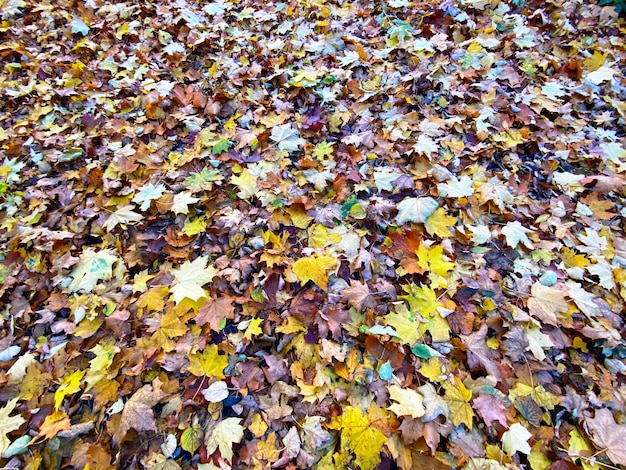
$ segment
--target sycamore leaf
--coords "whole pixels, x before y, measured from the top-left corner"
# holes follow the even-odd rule
[[[388,409],[394,412],[397,416],[410,416],[414,418],[421,418],[425,413],[425,409],[423,405],[423,396],[417,392],[408,388],[404,389],[398,386],[394,385],[388,387],[390,399],[397,402],[388,407]]]
[[[518,452],[526,454],[530,454],[531,448],[527,441],[533,436],[526,428],[519,423],[513,423],[510,427],[502,436],[501,440],[502,442],[502,448],[504,452],[511,456]]]
[[[366,283],[361,283],[355,280],[350,280],[350,287],[349,287],[341,291],[343,299],[358,310],[361,311],[366,308],[375,308],[375,303],[368,286]]]
[[[241,419],[239,418],[230,417],[224,419],[216,425],[212,432],[207,437],[205,442],[207,450],[207,455],[211,455],[219,448],[221,457],[231,463],[234,454],[232,448],[233,444],[241,442],[244,436],[244,427],[240,425]]]
[[[156,431],[156,424],[152,407],[165,397],[166,393],[161,390],[159,386],[158,379],[154,379],[155,387],[150,384],[145,385],[131,396],[124,406],[118,427],[112,437],[114,446],[120,443],[128,431],[132,428],[138,431]]]
[[[351,451],[355,456],[355,463],[363,470],[374,470],[380,461],[380,452],[383,444],[386,440],[386,436],[377,428],[372,426],[372,423],[366,414],[358,408],[353,406],[347,406],[344,410],[343,414],[333,419],[328,427],[341,431],[341,453],[347,461],[349,459],[348,455]]]
[[[425,228],[430,235],[436,235],[442,238],[448,238],[452,236],[451,228],[456,224],[457,218],[447,215],[445,209],[440,207],[425,220]]]
[[[533,233],[533,231],[523,226],[519,221],[515,220],[515,221],[507,223],[501,230],[501,232],[506,238],[507,245],[512,248],[516,248],[519,243],[520,243],[530,249],[534,249],[532,243],[529,239],[526,234],[529,233]]]
[[[8,401],[6,405],[2,408],[0,408],[0,455],[4,453],[11,443],[11,442],[7,435],[21,427],[22,424],[27,421],[19,414],[12,416],[10,416],[16,406],[19,399],[18,397]]]
[[[430,197],[417,197],[415,198],[406,198],[397,205],[398,213],[396,216],[396,224],[400,226],[408,222],[424,223],[436,210],[439,206],[436,200]]]
[[[217,269],[212,266],[207,267],[208,261],[208,256],[196,258],[193,262],[186,261],[179,269],[172,271],[175,278],[171,288],[173,295],[173,299],[177,304],[186,298],[196,301],[201,298],[205,298],[209,295],[201,286],[211,282],[217,273]]]
[[[582,312],[589,317],[596,317],[601,316],[602,313],[598,304],[597,305],[594,301],[595,296],[583,289],[581,285],[573,281],[567,281],[566,286],[567,284],[568,291],[567,295],[572,299],[581,312]]]
[[[294,151],[298,151],[300,147],[304,145],[306,141],[299,137],[298,131],[292,128],[291,124],[284,124],[282,125],[278,125],[273,127],[271,132],[270,139],[278,144],[279,149],[291,152]]]
[[[106,222],[104,223],[103,228],[110,232],[112,230],[119,224],[123,225],[136,222],[143,220],[144,216],[133,211],[134,207],[133,205],[127,205],[120,208],[110,215]]]
[[[312,256],[298,259],[292,266],[292,270],[303,285],[310,280],[314,282],[320,288],[326,290],[328,283],[328,278],[330,271],[334,269],[337,265],[337,260],[332,257],[324,255],[314,255]]]
[[[155,200],[161,197],[165,191],[166,187],[162,183],[156,186],[150,183],[140,188],[139,192],[133,197],[132,202],[141,203],[140,210],[145,211],[150,208],[151,201]]]
[[[192,196],[192,193],[189,191],[185,191],[179,193],[174,196],[173,200],[173,204],[171,210],[176,214],[182,213],[183,214],[188,214],[189,210],[188,206],[197,202],[201,199]]]
[[[568,303],[565,297],[565,293],[560,290],[551,287],[543,286],[540,282],[536,282],[531,288],[532,297],[528,301],[528,307],[531,314],[540,319],[543,323],[555,326],[559,326],[558,314],[567,312],[568,308]]]
[[[258,177],[251,174],[248,169],[244,169],[240,175],[241,176],[231,176],[231,183],[235,185],[239,188],[239,192],[237,194],[238,197],[245,200],[249,199],[256,194],[258,189],[257,184]]]
[[[445,390],[445,399],[450,408],[450,414],[449,416],[453,424],[456,426],[464,424],[471,430],[473,426],[473,421],[474,413],[472,407],[469,402],[472,397],[472,392],[466,388],[462,381],[458,377],[454,376],[454,384],[448,381],[444,382],[443,387]]]
[[[467,175],[462,175],[461,178],[452,177],[445,183],[441,183],[437,184],[437,187],[441,196],[446,197],[461,198],[471,196],[474,192],[472,179]]]
[[[611,411],[607,408],[601,408],[595,411],[595,417],[591,418],[587,417],[584,422],[591,433],[592,440],[599,449],[604,450],[607,456],[614,464],[621,465],[626,465],[626,424],[617,424]]]
[[[112,250],[104,250],[96,252],[91,249],[87,249],[81,254],[79,263],[75,267],[71,275],[73,281],[69,286],[70,292],[76,292],[80,290],[91,292],[99,280],[109,280],[112,275],[112,265],[120,259],[113,254]]]
[[[228,354],[219,355],[218,345],[211,344],[206,346],[203,352],[197,352],[193,353],[188,356],[190,363],[187,369],[190,373],[199,377],[205,376],[220,379],[225,379],[224,370],[228,365]]]

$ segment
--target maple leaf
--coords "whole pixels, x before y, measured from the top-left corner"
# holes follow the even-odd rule
[[[80,255],[80,260],[70,275],[73,279],[69,286],[70,292],[76,292],[80,290],[91,292],[99,280],[109,280],[112,276],[112,265],[120,259],[114,254],[112,250],[103,250],[96,252],[89,248]]]
[[[528,306],[530,313],[540,319],[543,323],[555,326],[559,326],[559,319],[558,315],[568,311],[568,303],[565,297],[565,293],[557,289],[545,286],[537,281],[531,288],[532,297],[528,301]]]
[[[518,452],[526,454],[530,454],[531,448],[527,441],[533,436],[526,428],[519,423],[513,423],[510,427],[501,437],[503,451],[511,456]]]
[[[508,222],[501,230],[501,234],[505,235],[507,245],[512,248],[516,248],[519,243],[520,243],[530,249],[534,249],[532,243],[527,236],[527,233],[533,233],[533,231],[523,226],[519,221],[516,220],[512,222]]]
[[[457,218],[447,215],[445,209],[440,206],[436,211],[427,218],[425,222],[425,228],[430,235],[436,235],[442,238],[447,238],[452,237],[452,233],[450,229],[452,227],[456,224]]]
[[[418,197],[416,198],[406,198],[397,205],[398,213],[395,220],[397,225],[400,226],[408,222],[424,223],[436,210],[439,206],[436,200],[430,197]]]
[[[187,298],[196,302],[201,298],[205,298],[209,295],[201,286],[211,282],[217,273],[217,269],[212,266],[207,267],[209,257],[197,257],[193,262],[187,261],[181,265],[179,269],[172,271],[174,275],[175,279],[171,287],[172,297],[176,304]]]
[[[449,382],[444,382],[443,387],[445,390],[445,397],[450,409],[450,413],[449,417],[454,425],[464,424],[471,430],[473,426],[473,421],[474,413],[472,407],[469,402],[472,397],[472,391],[467,389],[463,383],[458,377],[453,376],[454,384]]]
[[[494,421],[496,421],[506,428],[508,428],[508,422],[506,416],[506,409],[501,400],[492,394],[486,394],[480,393],[473,401],[473,405],[483,419],[487,426],[491,426]]]
[[[385,435],[377,428],[372,426],[372,423],[366,414],[358,408],[353,406],[347,406],[344,410],[343,414],[333,419],[328,428],[341,430],[341,454],[346,461],[350,459],[348,455],[351,451],[355,456],[355,463],[363,470],[373,470],[381,460],[380,455],[381,448],[386,439]]]
[[[233,457],[233,452],[232,448],[233,444],[238,443],[243,439],[245,428],[240,425],[241,419],[239,418],[230,417],[224,419],[217,424],[210,434],[208,434],[205,442],[207,450],[207,455],[211,455],[219,448],[220,454],[226,461],[231,462]]]
[[[57,410],[52,413],[48,415],[40,427],[40,431],[39,436],[40,436],[46,439],[50,439],[58,434],[59,432],[69,430],[70,428],[70,420],[66,413],[59,410]]]
[[[310,280],[314,282],[319,287],[324,290],[327,289],[329,272],[335,268],[338,263],[336,259],[332,257],[324,255],[315,255],[298,259],[292,266],[293,271],[302,284],[304,284]]]
[[[305,144],[305,140],[299,137],[298,131],[292,128],[291,124],[284,124],[282,125],[278,125],[273,127],[271,132],[270,139],[278,144],[279,149],[290,152],[294,151],[298,151],[301,146]]]
[[[150,183],[140,188],[139,192],[133,197],[132,202],[141,203],[140,207],[139,207],[141,211],[145,211],[149,209],[152,201],[157,199],[161,197],[165,191],[166,187],[162,183],[156,186]]]
[[[175,195],[173,199],[173,204],[171,210],[176,214],[189,214],[189,205],[194,204],[200,200],[199,198],[193,197],[191,192],[187,191],[183,191]]]
[[[60,385],[55,392],[54,397],[55,405],[55,409],[58,409],[66,395],[71,395],[77,392],[81,389],[80,385],[84,376],[86,371],[82,370],[78,370],[74,372],[66,375],[63,379]]]
[[[388,409],[394,412],[398,416],[410,416],[414,418],[419,418],[425,415],[425,409],[423,405],[423,396],[414,390],[408,389],[404,389],[398,386],[394,385],[388,387],[390,399],[397,402],[388,407]]]
[[[16,406],[19,399],[18,396],[8,401],[6,405],[2,408],[0,408],[0,455],[2,455],[7,449],[10,446],[11,442],[7,435],[8,434],[20,428],[22,424],[27,421],[19,414],[12,416],[10,416]]]
[[[103,226],[109,232],[115,228],[118,224],[122,225],[137,222],[143,220],[144,216],[133,211],[134,207],[133,205],[128,205],[121,207],[111,214]]]
[[[597,447],[605,452],[608,458],[614,463],[618,465],[626,465],[626,425],[622,424],[617,424],[611,411],[606,408],[596,409],[594,418],[585,417],[585,424],[590,431],[592,440]]]
[[[257,185],[258,177],[252,174],[248,169],[244,169],[239,176],[231,176],[231,183],[235,185],[239,188],[238,197],[245,200],[249,199],[257,193],[258,189]]]
[[[190,364],[187,369],[191,373],[199,377],[205,376],[220,379],[225,379],[224,370],[228,365],[228,354],[219,355],[219,350],[217,345],[207,345],[203,352],[197,352],[193,353],[188,356]]]
[[[156,431],[156,425],[152,407],[161,401],[167,395],[160,387],[161,383],[155,378],[154,385],[148,384],[145,385],[131,396],[124,406],[118,427],[112,437],[114,446],[120,443],[128,431],[132,428],[138,431]]]
[[[452,177],[445,183],[441,183],[437,184],[437,187],[441,196],[446,197],[461,198],[470,196],[474,194],[473,183],[472,179],[467,175],[462,175],[461,178]]]
[[[366,308],[374,308],[375,302],[368,286],[366,283],[361,283],[355,280],[350,280],[350,287],[349,287],[341,291],[343,299],[351,305],[361,311]]]

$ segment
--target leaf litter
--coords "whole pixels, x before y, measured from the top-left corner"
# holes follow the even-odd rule
[[[0,143],[4,157],[0,166],[0,466],[23,468],[362,468],[613,468],[624,464],[626,244],[623,231],[626,162],[623,21],[612,7],[573,1],[318,2],[190,1],[127,3],[8,0],[0,3]]]

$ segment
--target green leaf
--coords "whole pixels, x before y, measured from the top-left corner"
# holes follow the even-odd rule
[[[201,446],[203,434],[201,426],[196,424],[190,428],[186,429],[181,436],[180,442],[182,449],[193,454]]]

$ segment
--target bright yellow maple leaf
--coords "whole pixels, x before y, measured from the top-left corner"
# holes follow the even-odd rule
[[[188,355],[190,362],[188,369],[189,372],[199,377],[205,376],[220,379],[225,378],[224,371],[228,364],[228,357],[226,354],[220,355],[217,345],[207,345],[203,352],[196,352]]]
[[[403,344],[409,344],[411,345],[417,342],[421,335],[419,328],[421,318],[407,309],[404,303],[398,303],[394,305],[394,312],[388,313],[385,317],[385,323],[393,328],[396,332],[398,334],[397,341]]]
[[[65,396],[73,394],[81,390],[80,386],[86,371],[82,370],[78,370],[66,375],[63,379],[58,389],[54,392],[55,409],[58,409],[62,402]]]
[[[448,216],[444,208],[440,207],[427,218],[425,224],[425,228],[430,235],[436,235],[442,238],[448,238],[452,236],[452,233],[449,228],[452,227],[457,223],[457,217]]]
[[[308,242],[309,247],[317,249],[322,248],[327,245],[341,242],[342,239],[340,235],[336,233],[329,233],[327,228],[321,224],[315,224],[310,226],[308,230],[309,235]]]
[[[380,430],[373,426],[370,420],[366,414],[358,408],[353,406],[347,406],[342,415],[337,417],[330,423],[329,428],[341,431],[341,450],[339,455],[335,458],[335,462],[343,460],[349,461],[350,452],[354,454],[354,463],[363,470],[372,470],[378,465],[381,459],[380,454],[382,446],[387,438]]]
[[[472,430],[474,413],[472,407],[469,402],[472,397],[472,392],[466,388],[462,381],[458,377],[454,376],[454,384],[448,381],[443,383],[443,387],[445,390],[445,402],[449,405],[450,411],[449,417],[454,425],[457,426],[464,423],[470,430]]]
[[[314,282],[319,288],[326,290],[328,283],[328,278],[330,271],[334,269],[338,263],[336,259],[332,257],[324,255],[315,255],[299,259],[292,265],[292,270],[303,285],[310,280]]]
[[[254,336],[261,334],[262,332],[260,325],[263,321],[263,319],[259,318],[253,318],[250,322],[245,332],[244,337],[245,338],[249,340]]]

